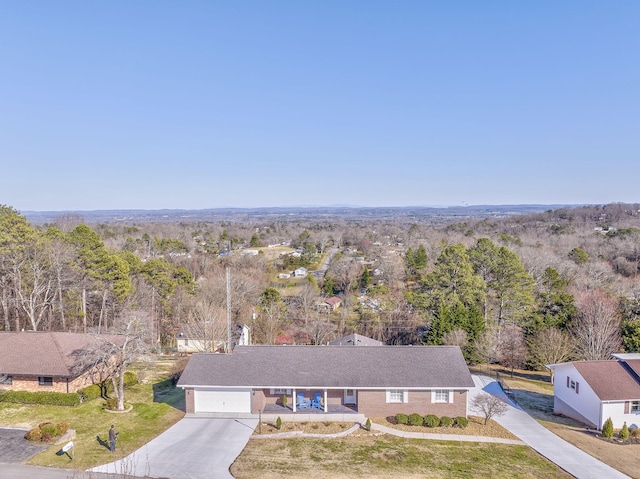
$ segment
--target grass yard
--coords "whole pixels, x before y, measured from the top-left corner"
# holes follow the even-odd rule
[[[439,441],[403,439],[384,435],[375,437],[350,437],[329,440],[297,438],[293,439],[251,440],[230,470],[236,479],[275,479],[297,477],[312,479],[365,477],[371,479],[420,478],[464,479],[475,478],[510,479],[518,478],[556,479],[568,479],[572,477],[527,447],[486,443],[466,443]]]
[[[67,468],[86,468],[102,464],[127,455],[140,447],[178,421],[184,414],[184,396],[181,389],[176,389],[167,378],[172,361],[148,365],[144,381],[127,389],[125,393],[125,403],[132,406],[131,412],[119,414],[106,412],[103,408],[104,399],[97,399],[83,403],[76,407],[70,407],[31,405],[27,406],[5,403],[0,403],[0,425],[5,426],[30,428],[47,421],[56,423],[67,422],[71,429],[76,429],[75,450],[75,459],[72,463],[66,455],[56,455],[61,446],[53,446],[32,458],[27,464]],[[119,435],[116,453],[112,455],[107,448],[108,430],[113,423]]]

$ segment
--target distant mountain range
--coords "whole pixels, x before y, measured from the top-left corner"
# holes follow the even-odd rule
[[[371,219],[375,218],[418,219],[424,220],[428,218],[437,223],[466,218],[473,219],[510,216],[537,213],[562,208],[574,208],[585,205],[552,205],[529,204],[525,205],[487,205],[426,207],[426,206],[389,207],[329,206],[279,207],[247,208],[219,208],[192,210],[173,209],[145,210],[134,209],[128,210],[60,211],[21,211],[30,223],[42,225],[54,223],[63,217],[73,217],[89,224],[106,223],[175,222],[206,222],[259,220],[297,220],[317,218],[330,219],[330,218]]]

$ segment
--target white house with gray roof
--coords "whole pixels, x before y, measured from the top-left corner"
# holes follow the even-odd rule
[[[474,387],[473,380],[459,348],[454,346],[387,346],[365,347],[323,346],[238,346],[229,354],[196,354],[191,357],[178,383],[185,391],[187,413],[244,413],[275,412],[283,414],[292,414],[314,412],[318,414],[351,411],[373,417],[393,415],[403,413],[435,414],[439,416],[467,416],[467,392]]]

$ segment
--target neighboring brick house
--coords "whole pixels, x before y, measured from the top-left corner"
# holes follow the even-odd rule
[[[475,386],[459,347],[452,346],[388,346],[366,347],[322,346],[237,346],[231,354],[197,354],[192,356],[178,383],[185,391],[187,413],[245,413],[256,414],[282,402],[282,395],[287,396],[288,413],[306,412],[300,406],[299,397],[305,401],[316,398],[317,411],[327,413],[338,407],[347,407],[360,414],[376,417],[405,413],[434,414],[440,416],[466,416],[468,391]]]
[[[108,375],[105,371],[91,367],[86,360],[88,353],[99,347],[101,339],[119,342],[121,337],[114,335],[101,335],[93,336],[88,334],[57,332],[0,332],[0,388],[31,391],[52,391],[68,393],[75,392],[87,386],[107,379]]]
[[[640,354],[615,354],[616,360],[577,361],[548,365],[546,366],[554,372],[554,413],[570,417],[600,430],[607,419],[611,418],[615,428],[621,428],[625,421],[630,428],[640,427]]]

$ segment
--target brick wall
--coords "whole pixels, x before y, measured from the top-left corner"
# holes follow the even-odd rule
[[[185,391],[185,412],[188,413],[194,413],[195,411],[195,407],[194,392],[193,388],[187,388],[183,391]]]
[[[404,403],[386,403],[386,391],[359,390],[357,393],[358,408],[358,412],[370,417],[381,417],[392,416],[399,413],[409,414],[416,413],[423,415],[434,414],[440,417],[445,416],[455,417],[460,416],[466,416],[467,391],[453,391],[453,403],[431,403],[431,391],[408,391],[408,402]]]
[[[89,371],[73,379],[54,377],[51,385],[40,385],[38,376],[20,376],[16,375],[12,376],[11,385],[6,387],[12,390],[19,390],[33,392],[42,392],[47,391],[67,393],[73,393],[83,388],[101,381],[106,378],[97,375]]]

